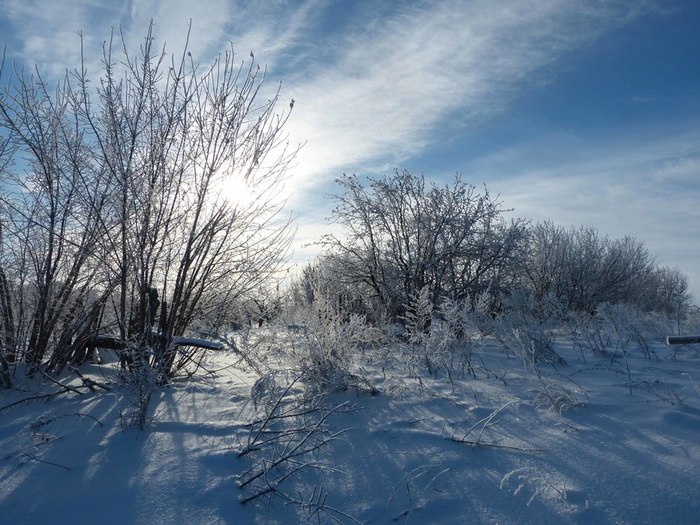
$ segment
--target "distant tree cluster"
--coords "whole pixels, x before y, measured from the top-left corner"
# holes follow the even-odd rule
[[[688,307],[690,300],[687,277],[677,270],[658,266],[642,242],[628,236],[614,240],[602,236],[593,228],[580,226],[567,229],[549,222],[544,222],[529,228],[527,256],[523,263],[522,285],[538,300],[551,294],[572,310],[591,313],[602,303],[619,304],[623,303],[637,307],[643,311],[654,311],[675,314]]]
[[[365,314],[371,319],[380,316],[396,321],[404,320],[407,307],[426,290],[430,304],[438,305],[445,299],[488,309],[493,315],[502,310],[509,295],[526,294],[535,305],[554,299],[570,311],[592,313],[603,303],[623,303],[647,311],[655,311],[677,316],[683,315],[690,303],[687,278],[677,270],[657,266],[642,242],[630,237],[612,240],[587,227],[564,228],[549,222],[532,225],[521,219],[507,220],[500,201],[491,197],[486,187],[481,192],[458,177],[449,186],[426,185],[425,178],[406,171],[361,183],[357,176],[344,176],[337,181],[341,189],[333,216],[341,227],[341,233],[323,238],[324,253],[315,263],[304,269],[295,288],[295,301],[310,304],[318,297],[332,298],[340,311]]]
[[[69,363],[81,362],[97,334],[110,334],[140,350],[128,356],[129,366],[158,363],[166,377],[178,366],[171,339],[186,332],[197,319],[228,311],[250,292],[259,289],[281,265],[291,238],[290,222],[279,215],[280,207],[270,198],[295,152],[286,149],[283,129],[291,107],[277,111],[278,93],[259,99],[264,75],[252,58],[248,65],[235,59],[232,48],[220,55],[209,68],[196,65],[186,47],[177,58],[154,46],[152,23],[136,57],[128,52],[125,41],[104,43],[100,77],[90,78],[85,64],[68,74],[55,88],[37,72],[5,71],[5,86],[0,92],[0,306],[0,364],[6,369],[9,361],[25,361],[34,369],[57,370]],[[231,177],[255,187],[262,197],[239,203],[225,195]]]

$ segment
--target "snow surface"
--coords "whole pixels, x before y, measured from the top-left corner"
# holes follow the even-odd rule
[[[427,523],[700,524],[700,347],[666,347],[659,341],[650,360],[631,351],[626,362],[577,350],[563,338],[555,348],[568,362],[567,366],[541,366],[546,384],[564,386],[578,404],[560,413],[535,401],[543,383],[520,361],[487,342],[479,349],[480,361],[476,379],[467,374],[452,379],[412,373],[383,354],[363,361],[363,373],[380,392],[376,395],[358,391],[336,392],[325,401],[332,406],[347,402],[347,408],[328,417],[333,429],[348,429],[313,459],[323,470],[305,469],[285,487],[289,494],[325,493],[325,504],[343,513],[323,512],[311,515],[311,522],[372,523]],[[156,390],[151,406],[151,422],[144,432],[126,424],[133,401],[125,387],[114,381],[114,366],[88,365],[82,372],[112,387],[110,391],[64,393],[45,400],[31,400],[3,409],[16,401],[59,390],[55,383],[16,375],[17,389],[0,391],[0,524],[228,524],[305,522],[303,508],[264,498],[242,505],[237,480],[254,459],[235,455],[251,434],[250,424],[259,412],[251,401],[251,389],[258,376],[230,353],[211,352],[207,367],[215,372]],[[289,356],[275,352],[268,361],[284,369]],[[78,386],[81,382],[67,373],[61,380]]]

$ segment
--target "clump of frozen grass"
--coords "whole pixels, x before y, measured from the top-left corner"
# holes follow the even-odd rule
[[[559,383],[553,381],[547,378],[536,363],[532,363],[531,367],[537,379],[539,386],[535,391],[534,405],[540,407],[545,407],[553,410],[560,415],[565,411],[583,404],[578,398],[574,390]],[[587,396],[584,390],[583,394]]]
[[[647,327],[648,320],[640,310],[627,304],[615,304],[603,303],[597,308],[596,315],[602,322],[609,332],[611,341],[614,347],[614,359],[620,351],[625,356],[631,345],[635,345],[647,359],[651,359],[652,355],[648,341],[650,337]]]
[[[643,312],[633,305],[604,303],[598,306],[594,314],[571,312],[568,319],[568,326],[574,343],[579,349],[585,359],[585,351],[590,351],[597,355],[609,357],[613,361],[635,349],[639,350],[645,358],[650,359],[656,356],[649,343],[653,341],[663,341],[666,335],[671,332],[672,328],[670,320],[662,315],[652,312]]]
[[[563,316],[563,306],[554,298],[537,302],[529,295],[522,293],[514,293],[504,299],[504,312],[495,319],[494,335],[508,353],[521,358],[525,364],[548,363],[556,365],[566,365],[565,360],[555,351],[556,333],[556,327]]]
[[[537,390],[535,395],[534,404],[539,407],[545,407],[550,408],[560,414],[567,410],[581,405],[574,391],[558,383],[548,382],[543,379],[541,382],[541,388]]]
[[[473,378],[477,378],[474,354],[475,347],[474,334],[479,332],[480,319],[479,304],[476,311],[471,309],[468,301],[458,301],[448,298],[443,298],[439,306],[438,311],[440,322],[435,325],[435,332],[431,334],[437,342],[437,346],[444,350],[438,354],[446,358],[443,365],[451,379],[453,374],[456,370],[463,375],[467,371]]]
[[[437,306],[432,303],[427,285],[412,297],[403,319],[405,326],[405,337],[408,347],[405,362],[413,372],[424,368],[431,376],[444,372],[452,385],[455,373],[467,372],[474,377],[476,377],[473,355],[474,346],[472,336],[476,329],[475,315],[470,311],[467,301],[458,301],[448,298],[442,298]]]
[[[558,484],[554,482],[548,477],[536,471],[530,467],[523,467],[511,471],[504,475],[500,483],[500,489],[503,490],[505,486],[513,480],[517,483],[517,487],[513,490],[513,497],[528,490],[532,492],[525,506],[530,506],[538,496],[551,498],[561,501],[569,511],[574,511],[575,507],[570,503],[567,488],[565,484]]]
[[[515,403],[513,400],[492,411],[490,414],[468,427],[465,431],[461,432],[461,436],[456,434],[452,436],[452,440],[461,443],[472,445],[472,447],[483,446],[491,446],[494,444],[483,441],[484,433],[495,427],[500,420],[496,418],[502,411]]]
[[[609,333],[601,319],[582,312],[571,312],[567,320],[569,329],[574,346],[578,348],[584,360],[585,360],[586,351],[591,351],[594,355],[608,356],[610,353],[608,349],[611,343],[611,338]]]
[[[543,363],[557,366],[566,365],[566,361],[555,351],[557,329],[569,316],[562,303],[552,296],[547,296],[536,302],[531,295],[515,293],[507,298],[505,312],[495,320],[496,327],[495,335],[507,352],[521,358],[525,367],[531,370],[538,382],[534,402],[536,406],[550,408],[560,414],[566,410],[581,404],[573,390],[559,383],[553,382],[542,373],[541,368]]]

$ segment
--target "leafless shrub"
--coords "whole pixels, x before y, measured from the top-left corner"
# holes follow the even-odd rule
[[[594,228],[582,226],[566,229],[549,222],[533,225],[529,230],[529,243],[523,277],[525,282],[537,301],[549,294],[554,295],[572,311],[592,313],[604,302],[633,304],[639,307],[662,308],[653,302],[655,297],[660,299],[659,290],[671,286],[664,284],[671,276],[656,269],[655,264],[644,244],[629,236],[619,239],[611,239],[602,235]]]
[[[336,181],[342,193],[334,197],[337,204],[332,216],[342,227],[341,234],[325,236],[321,244],[327,248],[327,257],[339,260],[334,276],[339,282],[351,287],[361,286],[363,291],[387,311],[391,320],[395,321],[406,316],[405,308],[426,285],[429,289],[429,298],[434,305],[445,295],[461,301],[488,293],[497,293],[511,274],[514,260],[518,258],[524,239],[524,221],[505,222],[502,203],[484,188],[482,193],[456,176],[451,184],[443,186],[426,184],[424,176],[397,170],[392,174],[363,183],[357,176],[344,175]]]

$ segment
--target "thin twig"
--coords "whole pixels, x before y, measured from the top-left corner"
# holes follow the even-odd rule
[[[90,378],[84,377],[77,367],[70,367],[70,370],[77,374],[87,388],[88,388],[93,392],[95,391],[94,387],[96,386],[103,389],[107,391],[111,391],[111,388],[105,385]]]
[[[30,452],[25,452],[23,455],[33,460],[49,465],[61,468],[68,471],[72,470],[72,468],[67,466],[56,463],[39,458],[33,454],[29,453]]]
[[[40,368],[38,368],[39,372],[46,378],[57,385],[65,389],[83,396],[83,393],[78,390],[74,387],[69,386],[64,384],[53,378],[43,370]]]
[[[35,396],[33,396],[16,401],[0,408],[0,412],[25,402],[36,400],[45,399],[53,397],[64,393],[70,391],[69,389],[64,389],[53,393]]]

